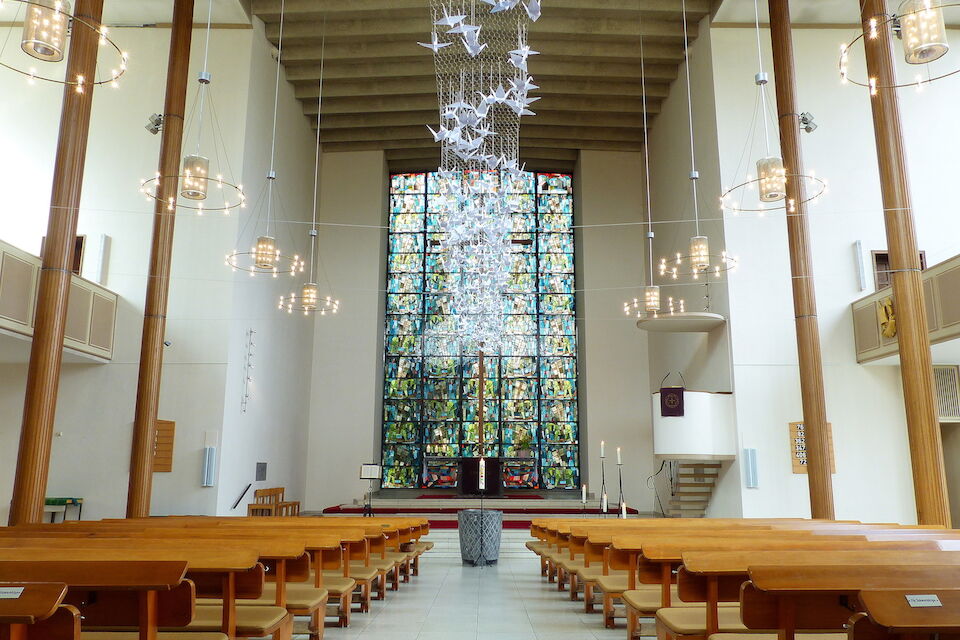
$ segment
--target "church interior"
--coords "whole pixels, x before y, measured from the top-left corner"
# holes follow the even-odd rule
[[[960,1],[927,0],[0,0],[0,414],[0,594],[0,640],[373,640],[605,640],[921,640],[960,635],[960,222],[947,191],[960,124],[950,105],[960,98]]]

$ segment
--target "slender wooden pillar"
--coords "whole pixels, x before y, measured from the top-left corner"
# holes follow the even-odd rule
[[[146,298],[130,467],[127,512],[127,518],[149,517],[152,487],[152,466],[163,359],[164,339],[178,191],[188,74],[193,22],[194,0],[175,0],[168,65],[159,171],[161,176],[155,213]]]
[[[786,185],[787,215],[786,219],[790,256],[803,416],[806,437],[808,482],[812,518],[835,519],[831,457],[826,413],[821,350],[812,262],[809,223],[807,215],[805,182],[802,178],[788,178]],[[799,176],[805,173],[802,155],[789,0],[769,0],[770,22],[781,147],[784,165],[788,176]]]
[[[888,87],[896,84],[891,25],[885,13],[885,3],[881,0],[862,0],[861,16],[865,34],[864,43],[868,76],[876,79],[877,90],[871,99],[887,240],[890,260],[904,398],[918,520],[920,524],[951,526],[940,428],[934,396],[934,383],[926,312],[901,126],[897,89]],[[877,37],[871,37],[871,18],[876,18]]]
[[[17,466],[9,520],[10,525],[37,523],[42,519],[52,443],[75,241],[87,146],[94,85],[87,81],[85,87],[65,86],[53,179],[51,203],[35,313],[35,324],[28,371]],[[67,64],[67,78],[95,78],[99,36],[93,29],[75,28],[72,33]],[[78,0],[74,14],[95,25],[101,22],[103,0]]]

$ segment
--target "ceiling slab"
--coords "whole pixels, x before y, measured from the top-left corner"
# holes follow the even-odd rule
[[[433,28],[429,0],[285,0],[284,33],[284,61],[286,73],[307,116],[316,118],[323,58],[323,111],[321,136],[326,152],[384,149],[391,168],[435,168],[440,155],[425,126],[438,124],[438,111],[435,70],[431,52],[415,43],[428,40]],[[534,169],[572,168],[581,149],[641,150],[644,122],[639,50],[642,36],[645,51],[648,126],[655,126],[655,118],[684,59],[684,0],[550,0],[541,19],[529,26],[530,47],[542,53],[530,62],[530,71],[540,88],[534,94],[542,98],[533,107],[538,115],[524,120],[521,127],[521,159]],[[251,12],[265,22],[267,38],[278,44],[281,0],[252,0]],[[713,0],[686,0],[688,34],[695,39],[699,22],[713,9]]]

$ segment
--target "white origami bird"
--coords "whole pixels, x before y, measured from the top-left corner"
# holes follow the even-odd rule
[[[448,46],[452,45],[454,43],[446,42],[448,43],[439,42],[438,35],[435,30],[432,34],[432,43],[428,43],[418,42],[419,45],[429,49],[435,53],[441,49]]]
[[[519,4],[520,0],[499,0],[494,6],[491,10],[491,13],[495,13],[507,10],[510,10],[514,8]]]
[[[510,82],[513,91],[519,94],[525,94],[531,90],[538,89],[540,86],[533,84],[533,78],[528,76],[525,79],[521,76]]]
[[[478,32],[481,27],[479,26],[465,23],[461,23],[453,27],[446,32],[448,34],[466,34],[470,32]]]
[[[434,23],[437,25],[442,26],[454,27],[453,26],[463,22],[467,17],[466,15],[454,14],[450,14],[446,6],[442,8],[444,17]]]
[[[538,20],[541,15],[541,9],[540,0],[528,0],[528,2],[525,6],[526,11],[530,19],[534,22]]]
[[[433,137],[435,142],[440,142],[446,139],[450,131],[441,125],[438,131],[434,131],[428,124],[427,126],[428,130],[430,131]]]
[[[465,48],[468,54],[472,57],[477,57],[488,45],[485,43],[470,42],[464,38],[463,43]]]

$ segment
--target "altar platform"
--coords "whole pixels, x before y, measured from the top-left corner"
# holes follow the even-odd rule
[[[405,492],[398,496],[378,494],[372,500],[374,515],[418,516],[428,518],[433,528],[457,528],[457,512],[464,509],[477,509],[482,508],[504,511],[504,529],[524,529],[529,527],[532,518],[543,517],[605,517],[600,513],[598,501],[590,497],[586,509],[582,508],[578,495],[571,494],[563,497],[531,493],[505,496],[500,498],[471,498],[457,496],[455,492],[447,494],[426,490],[418,494],[414,492]],[[351,503],[332,506],[323,510],[322,515],[329,516],[363,515],[364,502],[361,497]],[[657,513],[641,513],[628,506],[628,516],[633,517],[660,517]],[[611,511],[606,517],[615,519],[614,506],[610,505]]]

